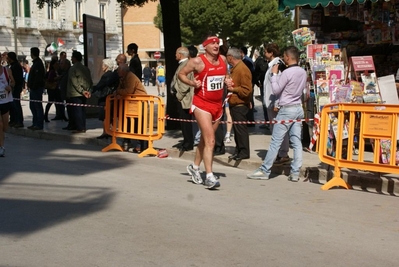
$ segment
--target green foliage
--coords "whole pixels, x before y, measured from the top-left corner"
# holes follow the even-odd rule
[[[160,4],[158,4],[157,7],[157,14],[154,18],[153,22],[156,28],[157,28],[162,32],[163,32],[163,28],[162,15],[162,9]]]
[[[292,15],[290,11],[278,12],[278,0],[217,0],[180,0],[180,14],[182,43],[191,44],[198,44],[202,42],[205,37],[211,34],[216,34],[224,40],[228,40],[229,44],[237,46],[247,45],[257,47],[261,46],[264,43],[274,42],[283,47],[292,42],[291,32],[294,28],[294,23],[292,20]],[[162,32],[162,11],[159,4],[157,15],[154,19],[154,23]]]

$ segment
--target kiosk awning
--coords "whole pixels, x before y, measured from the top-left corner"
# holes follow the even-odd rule
[[[349,5],[356,1],[356,0],[279,0],[279,11],[282,11],[286,9],[286,8],[293,9],[297,6],[303,6],[308,5],[313,8],[317,7],[315,6],[321,5],[325,7],[331,3],[337,6],[341,4],[343,2]],[[363,3],[367,1],[368,0],[357,0],[358,1],[357,2],[362,4]],[[379,0],[371,0],[371,2],[376,2]]]

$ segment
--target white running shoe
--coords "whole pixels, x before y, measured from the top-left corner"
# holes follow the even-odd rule
[[[199,169],[195,170],[193,167],[193,164],[191,164],[186,167],[187,171],[191,176],[192,181],[196,184],[203,184],[203,181],[201,177],[201,173]]]
[[[211,177],[206,179],[205,181],[205,185],[207,189],[214,189],[218,187],[220,187],[220,182],[216,179],[219,179],[214,175]]]

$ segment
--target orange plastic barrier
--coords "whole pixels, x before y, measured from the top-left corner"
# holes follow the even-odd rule
[[[386,173],[392,173],[399,174],[399,167],[396,163],[399,105],[371,104],[356,104],[342,103],[340,104],[330,104],[323,107],[321,114],[320,135],[318,140],[319,144],[319,157],[322,162],[334,167],[334,177],[321,187],[322,190],[327,190],[333,187],[340,186],[351,190],[351,185],[341,178],[341,169],[344,168]],[[365,145],[368,138],[373,144],[374,151],[373,155],[365,159]],[[333,131],[335,138],[332,145],[329,138]],[[358,141],[358,148],[354,147]]]
[[[123,151],[122,147],[116,142],[116,138],[125,138],[148,141],[148,148],[140,153],[138,156],[143,157],[147,155],[157,155],[157,151],[153,148],[153,141],[161,139],[165,131],[165,106],[162,99],[160,97],[149,95],[136,95],[118,96],[110,95],[106,97],[105,112],[105,117],[104,124],[106,133],[112,136],[112,143],[101,150],[104,152],[111,150],[116,150]]]

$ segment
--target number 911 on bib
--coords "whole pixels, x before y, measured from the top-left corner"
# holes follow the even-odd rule
[[[213,91],[222,90],[224,85],[224,80],[225,76],[224,75],[222,76],[212,76],[207,78],[207,91]]]

